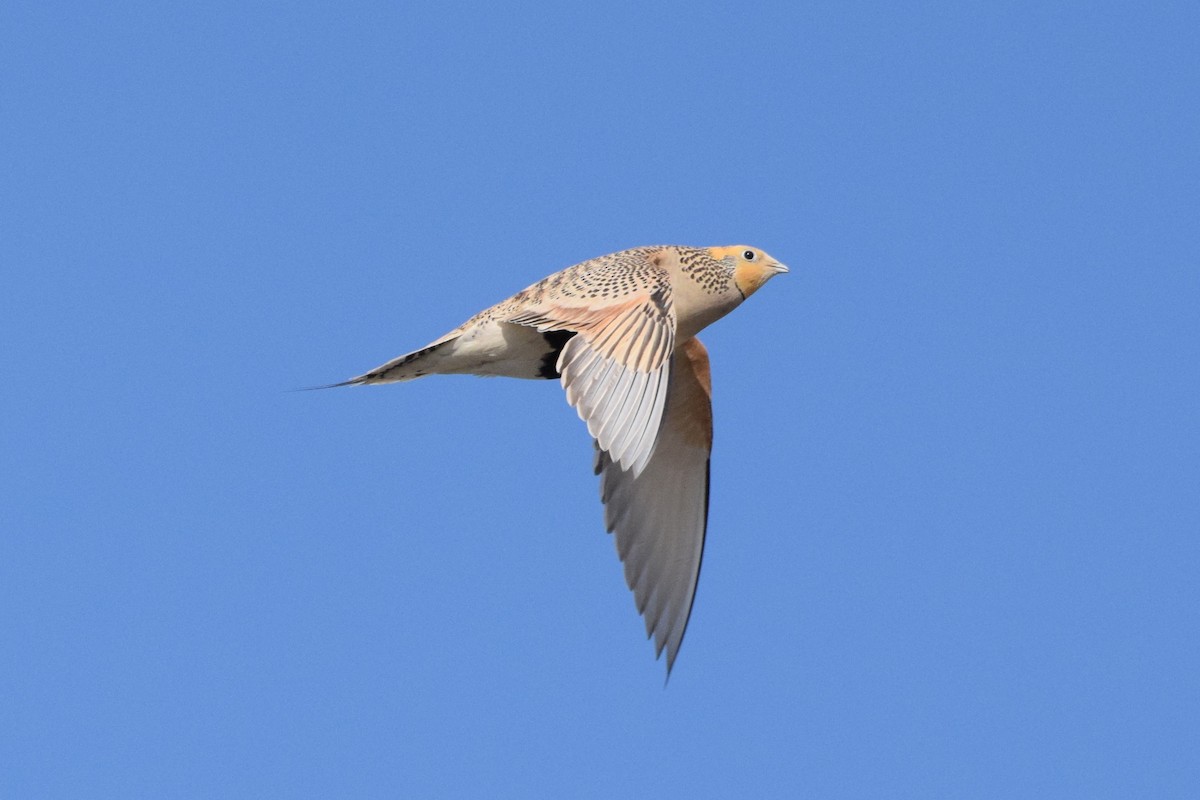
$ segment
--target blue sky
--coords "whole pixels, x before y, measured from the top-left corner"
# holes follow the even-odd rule
[[[929,4],[907,8],[841,3],[598,5],[8,3],[0,14],[0,365],[0,686],[4,686],[0,794],[6,797],[1195,797],[1200,781],[1200,413],[1200,61],[1194,4]],[[343,379],[421,344],[551,271],[604,252],[651,243],[760,245],[793,268],[704,335],[714,363],[716,432],[709,539],[693,620],[669,687],[642,630],[602,521],[586,432],[553,383],[450,377],[379,388],[297,393],[288,390]]]

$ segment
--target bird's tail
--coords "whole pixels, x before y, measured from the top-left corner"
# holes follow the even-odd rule
[[[346,386],[390,383],[410,380],[438,372],[438,363],[444,353],[443,348],[452,343],[458,336],[444,338],[425,347],[396,358],[365,373],[341,382],[313,388],[332,388]]]

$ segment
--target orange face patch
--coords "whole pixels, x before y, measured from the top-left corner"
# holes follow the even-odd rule
[[[750,248],[734,246],[724,246],[722,247],[711,247],[707,249],[712,258],[716,260],[723,260],[727,258],[739,259],[741,253]]]
[[[764,252],[755,248],[743,245],[707,248],[709,253],[715,260],[732,261],[734,266],[734,279],[738,288],[744,297],[748,297],[762,286],[768,279],[787,270]]]
[[[777,274],[777,270],[773,269],[762,262],[750,262],[740,261],[735,268],[734,276],[736,284],[743,295],[747,298],[756,291],[772,277]]]

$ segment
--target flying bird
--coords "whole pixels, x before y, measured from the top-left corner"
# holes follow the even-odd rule
[[[426,346],[334,386],[394,383],[435,374],[464,374],[559,380],[594,440],[595,460],[607,530],[615,535],[616,547],[648,635],[655,640],[656,658],[666,649],[668,676],[672,670],[689,619],[698,579],[707,524],[712,423],[709,357],[695,334],[733,309],[786,267],[760,249],[740,245],[723,247],[649,246],[604,255],[557,272],[478,314]]]

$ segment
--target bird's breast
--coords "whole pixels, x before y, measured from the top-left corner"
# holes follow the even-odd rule
[[[685,291],[673,299],[676,316],[676,342],[686,341],[709,325],[727,314],[739,305],[743,299],[738,291],[715,293],[691,292]]]

